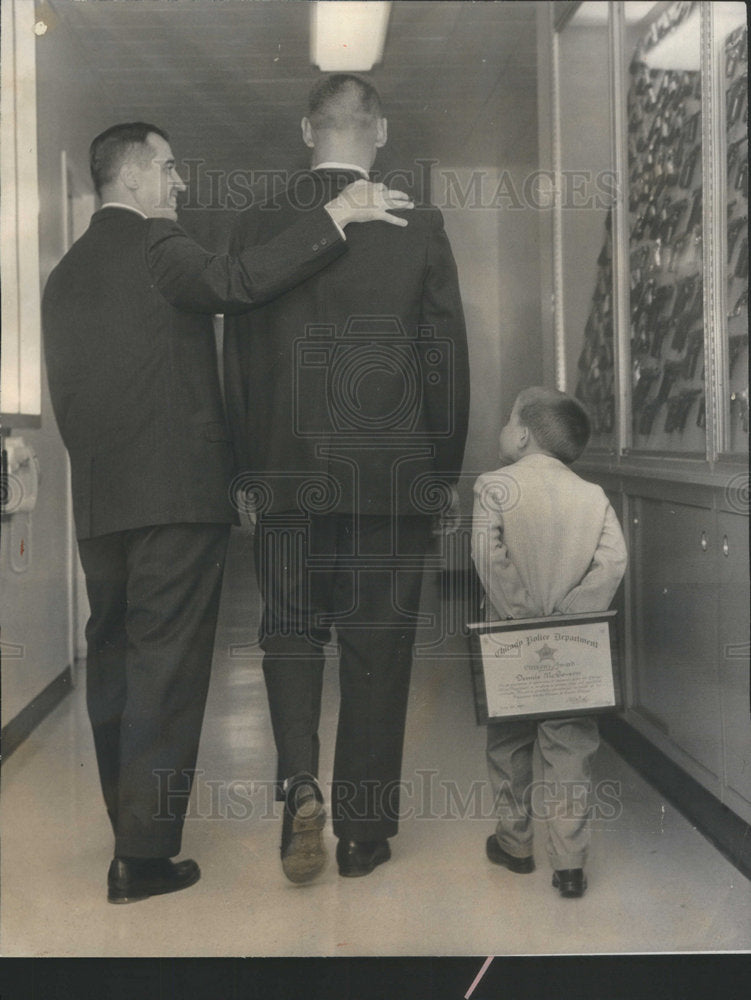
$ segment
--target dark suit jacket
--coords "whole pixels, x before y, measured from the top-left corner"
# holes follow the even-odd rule
[[[348,227],[349,254],[266,306],[225,323],[225,385],[229,419],[240,467],[249,470],[248,482],[258,482],[261,509],[382,514],[435,511],[436,492],[430,481],[455,482],[461,469],[467,426],[469,383],[466,335],[455,264],[439,210],[425,205],[405,213],[406,229],[379,222]],[[254,206],[241,216],[230,249],[260,244],[358,178],[354,171],[330,170],[298,173],[286,191],[264,205]]]
[[[51,273],[45,289],[42,310],[45,354],[54,413],[71,460],[74,512],[79,539],[150,525],[186,522],[228,523],[236,518],[227,494],[232,472],[231,448],[221,400],[211,313],[239,310],[269,299],[318,270],[343,252],[346,243],[324,209],[303,216],[294,231],[282,234],[271,245],[248,252],[237,260],[203,251],[176,223],[162,219],[145,219],[128,209],[106,208],[94,214],[89,228]]]

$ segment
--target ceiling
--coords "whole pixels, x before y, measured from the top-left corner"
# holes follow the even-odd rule
[[[64,26],[74,35],[77,50],[110,114],[109,121],[145,119],[168,129],[177,157],[202,156],[217,171],[306,166],[307,153],[300,140],[299,121],[305,111],[307,92],[320,73],[309,61],[309,0],[46,0],[38,3],[39,17]],[[383,170],[412,162],[417,157],[432,157],[449,166],[501,163],[519,154],[520,145],[536,147],[536,81],[535,2],[434,2],[397,0],[393,4],[383,61],[368,76],[380,90],[389,124],[389,143],[376,164]]]

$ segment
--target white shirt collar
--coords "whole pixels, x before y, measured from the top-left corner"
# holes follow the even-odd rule
[[[523,456],[517,460],[519,463],[524,462],[530,464],[543,464],[555,463],[559,465],[565,464],[559,459],[552,455],[540,452],[537,452]]]
[[[335,169],[353,171],[360,173],[365,179],[369,179],[369,175],[367,170],[361,166],[355,164],[332,161],[328,161],[318,164],[312,168],[314,171],[326,169]]]
[[[108,202],[101,205],[101,209],[110,208],[116,208],[125,209],[134,212],[146,220],[148,217],[141,210],[133,206],[117,202]]]

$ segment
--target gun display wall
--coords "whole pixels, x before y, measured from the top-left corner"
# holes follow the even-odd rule
[[[725,88],[727,135],[727,190],[728,278],[727,291],[728,361],[730,424],[730,451],[747,450],[749,429],[748,342],[748,131],[747,27],[743,26],[728,36],[725,46]]]
[[[630,67],[632,79],[628,100],[629,204],[630,240],[630,301],[633,435],[636,446],[657,447],[666,437],[685,434],[690,417],[702,430],[705,423],[703,339],[701,119],[701,79],[699,71],[657,70],[636,59]],[[704,434],[688,433],[693,445],[686,450],[704,450]],[[671,440],[666,447],[677,447]]]
[[[585,405],[589,413],[592,425],[593,444],[613,436],[615,421],[614,345],[611,216],[610,211],[606,218],[606,239],[597,262],[597,278],[590,311],[584,333],[583,347],[578,362],[578,379],[575,394]]]
[[[677,23],[691,13],[692,4],[675,5],[676,16],[666,18],[664,32],[658,22],[638,46],[630,66],[630,82],[627,99],[632,426],[634,447],[641,449],[703,454],[706,446],[703,290],[701,75],[698,69],[659,68],[654,48]],[[727,140],[727,335],[730,451],[748,449],[748,159],[747,132],[747,31],[745,25],[727,37],[725,47],[725,85]],[[614,349],[612,302],[611,227],[608,216],[605,241],[598,263],[596,283],[578,365],[577,394],[591,413],[595,436],[612,432],[615,410]]]

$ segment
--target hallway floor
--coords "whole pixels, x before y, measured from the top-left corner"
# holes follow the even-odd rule
[[[184,853],[201,863],[203,879],[188,891],[120,907],[107,905],[105,882],[112,849],[111,833],[100,794],[81,675],[74,690],[2,768],[2,902],[0,953],[5,956],[213,956],[506,955],[751,950],[751,885],[699,832],[605,744],[596,761],[599,815],[594,821],[587,894],[582,900],[564,900],[551,888],[542,827],[536,831],[537,872],[523,877],[488,863],[483,845],[493,826],[485,777],[484,730],[475,723],[470,675],[461,638],[452,637],[419,652],[415,660],[404,757],[401,832],[392,842],[393,859],[363,879],[342,879],[336,872],[333,835],[327,830],[330,864],[318,881],[298,888],[284,879],[277,856],[282,812],[271,791],[275,760],[258,649],[255,643],[258,603],[249,562],[250,538],[237,532],[233,537],[196,785],[183,840]],[[330,779],[337,706],[337,673],[333,659],[327,666],[322,723],[321,779],[326,788]],[[435,574],[427,573],[423,608],[440,608]],[[430,641],[431,627],[424,627],[421,642]]]

